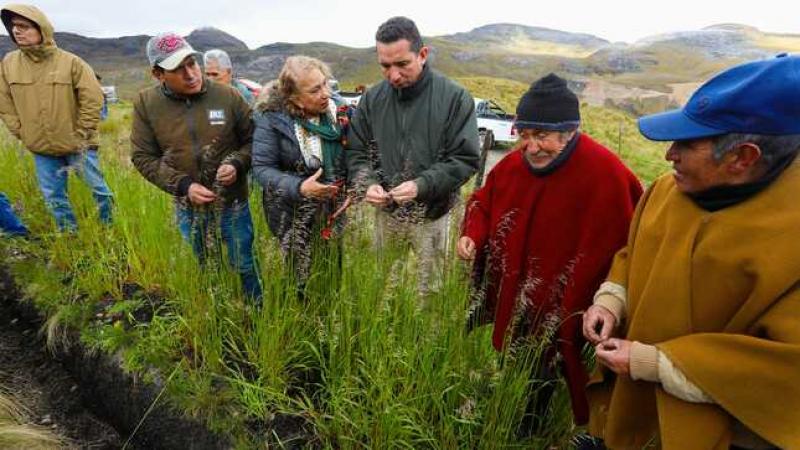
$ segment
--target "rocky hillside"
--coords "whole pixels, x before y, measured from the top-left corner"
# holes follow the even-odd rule
[[[191,43],[194,48],[200,51],[204,51],[215,48],[222,49],[229,52],[245,52],[249,50],[246,44],[237,38],[221,30],[211,27],[205,27],[193,31],[187,36],[187,40]]]

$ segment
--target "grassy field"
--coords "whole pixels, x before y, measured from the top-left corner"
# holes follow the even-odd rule
[[[423,308],[417,298],[414,261],[393,250],[378,258],[371,246],[372,211],[366,205],[353,208],[344,238],[344,268],[340,283],[331,283],[330,274],[319,270],[310,280],[305,304],[297,300],[291,276],[285,271],[277,247],[264,222],[258,193],[250,201],[256,228],[256,244],[265,291],[264,309],[253,310],[244,305],[237,279],[224,265],[212,263],[202,272],[175,227],[170,197],[147,183],[130,165],[128,138],[131,108],[125,104],[112,106],[110,119],[102,124],[101,157],[106,178],[115,195],[116,215],[112,227],[99,225],[90,192],[72,177],[69,188],[79,221],[78,234],[57,235],[36,186],[32,157],[5,133],[1,137],[0,168],[3,172],[0,187],[19,207],[23,219],[42,240],[35,242],[4,242],[5,252],[23,252],[9,264],[27,294],[50,318],[45,329],[51,346],[61,346],[65,327],[76,327],[87,346],[121,356],[125,369],[139,372],[165,392],[162,398],[217,430],[233,436],[237,448],[264,448],[264,441],[278,448],[292,439],[275,423],[300,423],[304,431],[294,438],[309,439],[318,448],[355,449],[422,448],[439,449],[564,448],[575,431],[563,389],[554,397],[546,433],[520,441],[516,435],[530,389],[529,376],[538,349],[499,355],[491,348],[489,326],[468,334],[463,330],[468,293],[467,268],[455,260],[443,269],[445,283]],[[647,182],[666,170],[661,148],[638,138],[632,118],[611,110],[584,108],[585,130],[615,150]],[[510,110],[525,85],[497,86],[480,79],[463,79],[475,95],[495,98]]]

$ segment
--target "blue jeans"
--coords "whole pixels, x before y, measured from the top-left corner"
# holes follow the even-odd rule
[[[177,206],[176,213],[179,228],[184,240],[191,244],[193,251],[202,264],[210,256],[206,238],[210,234],[216,238],[219,244],[219,236],[215,234],[221,231],[221,239],[227,248],[228,260],[229,265],[239,273],[245,295],[259,304],[262,298],[262,289],[252,249],[254,238],[253,225],[249,205],[246,201],[226,207],[220,212]],[[211,229],[217,222],[218,215],[219,230]]]
[[[77,223],[67,195],[67,183],[69,170],[74,169],[79,177],[91,188],[93,196],[98,206],[100,220],[107,225],[112,222],[113,196],[104,179],[99,167],[99,162],[96,150],[87,150],[76,154],[62,156],[58,157],[34,154],[38,183],[46,204],[53,215],[60,231],[69,231],[77,229]]]
[[[7,197],[2,193],[0,193],[0,230],[11,236],[28,236],[29,231],[16,215],[11,206]]]

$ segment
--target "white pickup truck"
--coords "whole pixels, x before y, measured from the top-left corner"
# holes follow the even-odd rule
[[[505,143],[514,143],[517,139],[517,134],[514,125],[514,115],[508,114],[495,101],[475,98],[475,107],[479,132],[484,136],[490,136],[491,141],[488,148],[492,148],[496,142]],[[486,133],[490,131],[493,133]]]

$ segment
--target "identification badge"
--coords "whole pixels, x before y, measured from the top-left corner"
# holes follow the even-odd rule
[[[225,125],[225,110],[219,110],[208,110],[208,116],[210,125]]]

